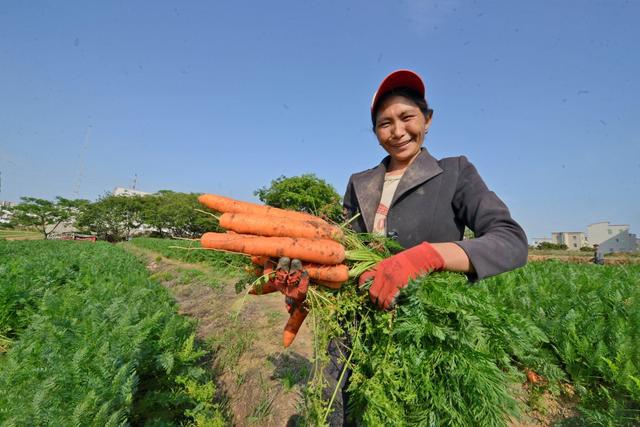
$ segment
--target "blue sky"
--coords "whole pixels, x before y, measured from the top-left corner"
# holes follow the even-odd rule
[[[425,78],[428,98],[436,113],[425,145],[436,158],[465,154],[476,166],[487,183],[506,203],[532,239],[556,231],[584,231],[588,224],[604,220],[631,225],[631,231],[640,234],[640,74],[639,26],[640,2],[634,1],[404,1],[118,2],[0,2],[0,200],[17,201],[20,196],[97,198],[117,186],[131,186],[137,174],[137,189],[216,193],[254,201],[253,191],[280,176],[316,173],[342,193],[350,174],[376,165],[384,155],[370,129],[369,102],[383,76],[398,68],[413,68]]]

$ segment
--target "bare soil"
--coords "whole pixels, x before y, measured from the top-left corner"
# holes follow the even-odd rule
[[[573,418],[577,416],[577,412],[575,408],[577,404],[577,399],[572,387],[568,384],[563,387],[563,391],[559,396],[555,396],[547,391],[542,392],[534,390],[530,384],[527,383],[514,386],[513,392],[517,399],[524,407],[529,409],[521,415],[520,420],[511,419],[509,423],[509,427],[544,427],[556,425],[561,421]]]
[[[234,280],[220,277],[214,270],[202,264],[191,264],[164,257],[159,254],[124,242],[121,246],[143,260],[154,277],[173,294],[179,308],[179,312],[197,321],[197,339],[212,344],[215,350],[208,367],[217,374],[220,398],[224,401],[233,424],[239,426],[283,426],[294,423],[300,417],[301,393],[310,373],[313,352],[311,332],[306,321],[289,349],[283,349],[282,332],[288,316],[282,295],[278,293],[258,296],[249,295],[244,292],[236,293]]]

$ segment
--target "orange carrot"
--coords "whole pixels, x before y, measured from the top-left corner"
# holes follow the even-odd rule
[[[542,382],[542,377],[534,371],[529,369],[525,369],[526,377],[527,377],[527,381],[532,384],[538,384]]]
[[[224,213],[220,218],[219,222],[220,226],[226,229],[234,231],[240,234],[250,234],[263,236],[280,237],[293,237],[314,238],[331,239],[338,240],[342,238],[343,234],[340,228],[330,224],[307,219],[302,220],[285,217],[270,216],[262,214],[240,213]]]
[[[275,257],[279,258],[284,256],[318,264],[338,264],[345,260],[345,251],[342,245],[334,241],[326,239],[313,239],[282,237],[266,237],[250,235],[207,232],[201,237],[201,244],[203,248],[224,250],[243,253],[249,255],[257,255]]]
[[[321,265],[305,263],[304,262],[303,267],[311,279],[317,281],[338,282],[342,283],[347,281],[349,278],[349,272],[348,268],[345,264],[331,265]]]
[[[303,263],[303,268],[308,274],[310,278],[315,281],[322,281],[343,283],[347,281],[349,277],[348,267],[344,264],[332,265],[322,265],[310,263]],[[252,263],[262,267],[270,261],[270,258],[265,256],[252,256],[251,259]],[[275,266],[275,260],[270,262]]]
[[[315,280],[314,282],[319,285],[322,286],[332,289],[340,289],[341,287],[344,283],[344,281],[331,281]]]
[[[251,213],[304,220],[312,220],[323,223],[327,223],[323,219],[306,213],[281,209],[253,203],[240,201],[219,195],[207,194],[203,194],[197,199],[201,204],[215,211],[226,213]]]
[[[288,321],[285,327],[283,334],[283,343],[285,348],[289,347],[295,338],[298,332],[300,327],[304,321],[309,311],[301,305],[299,305],[294,308]]]

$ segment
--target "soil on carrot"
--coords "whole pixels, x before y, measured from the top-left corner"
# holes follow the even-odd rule
[[[300,416],[301,393],[311,371],[312,345],[312,336],[307,322],[304,323],[291,347],[285,350],[282,343],[282,332],[288,316],[284,304],[284,297],[279,293],[258,296],[248,295],[244,292],[236,293],[234,280],[221,277],[220,273],[203,264],[191,264],[164,257],[157,253],[124,242],[121,246],[145,262],[150,273],[174,295],[181,313],[198,321],[197,338],[213,347],[213,356],[207,363],[217,376],[220,398],[224,400],[231,422],[238,426],[261,425],[293,425]]]

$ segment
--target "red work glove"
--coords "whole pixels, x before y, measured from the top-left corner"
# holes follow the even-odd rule
[[[301,261],[297,259],[291,260],[285,256],[279,259],[276,269],[275,277],[273,280],[275,287],[285,295],[285,301],[289,314],[297,306],[302,304],[305,300],[309,285],[309,279],[308,274],[304,270]]]
[[[361,286],[373,278],[373,283],[369,290],[371,301],[381,309],[392,309],[400,289],[406,286],[410,280],[421,275],[444,269],[445,264],[444,260],[434,247],[425,241],[416,246],[403,251],[380,262],[374,267],[360,276],[359,282]]]
[[[285,303],[290,316],[283,332],[283,344],[285,348],[289,347],[295,338],[308,313],[308,309],[305,303],[307,293],[309,285],[309,278],[307,273],[303,268],[301,261],[297,259],[289,260],[289,258],[283,257],[278,261],[275,277],[273,281],[275,285],[285,296]]]
[[[257,285],[249,291],[250,294],[257,295],[267,294],[278,291],[285,295],[285,301],[287,305],[287,309],[290,313],[293,305],[300,304],[306,299],[309,283],[309,278],[307,273],[303,268],[301,261],[297,259],[292,260],[287,257],[281,257],[278,261],[276,265],[275,261],[269,260],[264,263],[263,275],[270,277],[269,281],[261,285]]]

